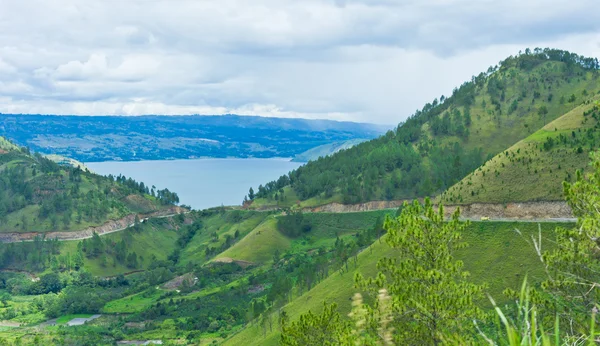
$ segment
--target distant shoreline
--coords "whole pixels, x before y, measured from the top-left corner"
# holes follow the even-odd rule
[[[205,161],[214,160],[224,161],[243,160],[266,160],[281,161],[301,163],[307,163],[303,161],[293,161],[294,158],[288,157],[272,157],[268,158],[252,157],[243,158],[237,157],[227,157],[223,158],[211,157],[200,157],[198,158],[175,158],[153,159],[148,160],[144,159],[138,160],[116,160],[94,161],[87,161],[82,163],[86,165],[90,164],[109,163],[124,163],[147,162],[151,162],[174,161],[172,162],[181,161],[196,161],[201,160]]]

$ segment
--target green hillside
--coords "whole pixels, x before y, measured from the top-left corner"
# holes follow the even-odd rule
[[[563,200],[562,181],[573,181],[575,170],[585,170],[589,168],[588,159],[589,152],[597,149],[600,142],[600,110],[596,102],[588,102],[575,108],[496,156],[442,194],[439,199],[447,204],[482,202],[502,203],[509,202],[548,201]]]
[[[344,203],[399,199],[436,195],[445,203],[541,201],[562,199],[561,180],[573,181],[574,170],[588,167],[588,153],[598,147],[600,120],[598,62],[559,50],[538,50],[507,59],[456,89],[451,97],[433,101],[385,136],[316,160],[250,193],[244,208],[221,207],[158,218],[132,217],[169,208],[177,203],[177,195],[167,190],[153,191],[143,184],[123,177],[102,177],[75,167],[64,166],[0,140],[0,231],[22,234],[26,232],[75,231],[128,216],[134,225],[113,233],[64,242],[38,237],[32,242],[0,243],[0,322],[0,343],[112,345],[121,340],[160,340],[166,344],[276,345],[279,341],[281,315],[293,322],[308,311],[321,312],[324,303],[336,302],[344,320],[351,307],[351,298],[356,291],[355,273],[372,278],[386,266],[405,280],[393,282],[393,274],[384,285],[396,299],[412,304],[427,295],[437,305],[430,311],[421,305],[394,323],[397,330],[421,323],[419,308],[431,316],[456,316],[446,308],[470,302],[470,289],[447,289],[455,283],[481,284],[513,321],[521,320],[506,290],[518,290],[525,279],[536,290],[551,273],[546,265],[592,264],[590,278],[594,288],[598,281],[594,242],[573,258],[569,240],[590,241],[574,230],[575,223],[494,222],[482,221],[463,226],[457,218],[447,224],[442,215],[420,207],[348,213],[304,212],[301,208],[333,202]],[[493,340],[500,340],[493,319],[494,312],[488,298],[473,295],[482,313],[467,316],[469,324],[476,319]],[[593,207],[597,181],[587,186],[576,186],[568,196],[584,192]],[[104,316],[79,327],[64,327],[68,320],[100,313]],[[534,238],[545,244],[537,251],[562,250],[545,254],[543,264],[532,243]],[[584,224],[580,218],[579,227],[598,224],[593,210]],[[552,304],[545,298],[554,294],[545,286],[539,304]],[[39,325],[52,317],[64,326]],[[552,324],[557,310],[540,317]],[[372,292],[363,292],[367,304],[373,301]],[[396,222],[384,222],[387,216],[399,216]],[[404,304],[397,304],[398,315],[404,314]],[[395,258],[379,266],[378,261],[385,257]],[[461,264],[470,275],[460,274]],[[590,296],[590,308],[598,296]],[[434,263],[426,269],[422,262]],[[392,250],[386,240],[398,247]]]
[[[302,253],[320,248],[327,248],[333,246],[337,238],[344,239],[353,239],[357,233],[367,231],[373,228],[378,219],[382,219],[390,211],[373,211],[375,212],[352,213],[311,213],[302,215],[311,226],[311,231],[299,238],[291,237],[282,233],[277,227],[278,217],[272,216],[268,218],[238,243],[216,257],[216,259],[223,258],[229,258],[247,261],[258,264],[267,264],[272,263],[274,254],[278,252],[282,254],[287,252],[294,253]]]
[[[167,190],[152,191],[142,183],[123,177],[104,177],[70,166],[62,166],[38,154],[32,154],[26,149],[18,149],[2,138],[0,144],[9,150],[0,150],[0,232],[28,232],[73,231],[84,229],[88,227],[101,225],[109,220],[115,220],[134,213],[148,213],[164,209],[177,202],[177,195]]]
[[[540,226],[546,240],[553,239],[553,229],[558,225],[550,223],[543,224],[510,222],[473,222],[463,235],[463,239],[468,243],[468,247],[457,252],[456,257],[464,261],[466,270],[471,273],[471,281],[478,283],[487,283],[489,287],[487,291],[498,302],[504,304],[510,301],[501,293],[507,288],[518,289],[526,274],[532,283],[537,283],[544,279],[544,268],[529,241],[531,235],[537,235]],[[350,297],[359,290],[354,287],[354,273],[358,272],[368,277],[377,272],[376,264],[381,257],[394,255],[394,250],[382,242],[376,242],[359,254],[356,264],[352,261],[349,272],[336,272],[307,292],[295,297],[282,308],[292,320],[309,311],[321,312],[324,301],[329,303],[336,302],[344,315],[350,311]],[[224,345],[277,345],[279,340],[278,318],[274,316],[272,331],[269,326],[266,331],[260,323],[251,324],[225,342]],[[479,303],[484,307],[490,306],[488,300]],[[519,229],[519,235],[514,229]]]
[[[217,255],[230,248],[238,246],[239,242],[245,240],[248,233],[252,232],[271,214],[248,211],[236,210],[217,212],[209,213],[201,218],[203,227],[201,232],[197,232],[188,242],[181,252],[180,260],[181,264],[186,264],[191,263],[197,265],[202,265]]]
[[[557,118],[590,99],[599,91],[597,60],[578,56],[564,51],[548,49],[537,49],[530,53],[508,58],[455,89],[450,97],[443,97],[425,105],[396,129],[377,139],[369,141],[327,157],[310,162],[287,175],[258,188],[249,198],[256,199],[256,206],[276,205],[287,196],[292,195],[300,201],[312,200],[317,204],[332,200],[348,203],[355,203],[373,200],[393,200],[436,195],[458,182],[490,158],[532,134]],[[293,194],[285,192],[285,186],[291,186]]]

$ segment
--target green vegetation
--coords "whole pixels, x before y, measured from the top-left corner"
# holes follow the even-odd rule
[[[56,324],[59,324],[57,325],[65,324],[73,319],[78,318],[88,318],[92,316],[92,314],[68,314],[70,315],[65,315],[58,318],[57,317]]]
[[[103,308],[101,312],[108,313],[138,313],[147,309],[157,302],[164,295],[164,291],[158,289],[150,290],[139,293],[108,302]]]
[[[506,304],[512,301],[502,293],[507,288],[518,289],[526,275],[532,285],[537,285],[545,279],[544,268],[537,255],[531,240],[541,232],[545,246],[550,246],[554,240],[553,231],[557,225],[568,228],[574,224],[507,222],[472,222],[462,233],[462,239],[468,246],[455,252],[455,257],[464,262],[464,269],[472,274],[468,279],[476,284],[487,284],[487,292],[500,304]],[[324,302],[337,304],[343,313],[351,312],[348,300],[358,291],[355,287],[354,277],[357,272],[368,278],[376,273],[378,260],[383,257],[394,257],[398,252],[382,242],[376,241],[365,250],[358,254],[356,262],[350,261],[349,272],[334,272],[307,292],[295,298],[282,308],[292,322],[301,315],[310,311],[316,312],[321,310]],[[251,345],[277,345],[279,338],[279,332],[277,318],[280,312],[274,312],[272,330],[268,325],[266,333],[260,323],[245,329],[227,341],[228,346],[247,342]],[[353,214],[314,214],[324,219],[328,216],[358,217]],[[482,309],[490,309],[489,299],[483,298],[477,302]]]
[[[212,258],[231,247],[236,247],[240,240],[245,240],[247,235],[269,216],[269,213],[260,213],[251,211],[235,210],[226,211],[218,208],[208,212],[201,212],[203,225],[203,231],[197,233],[181,251],[181,257],[180,264],[186,264],[191,263],[199,265],[206,263]]]
[[[481,165],[486,160],[503,151],[572,109],[584,103],[599,91],[596,59],[581,57],[565,51],[546,49],[536,49],[523,54],[508,58],[455,89],[451,97],[443,97],[427,104],[396,129],[377,139],[366,142],[331,156],[312,161],[287,175],[258,188],[253,199],[261,206],[268,204],[275,206],[285,186],[291,186],[298,200],[316,199],[320,205],[333,198],[347,204],[376,200],[393,200],[436,195],[458,182]],[[560,95],[574,96],[566,98]]]
[[[358,295],[350,317],[357,322],[353,325],[343,320],[333,305],[325,308],[320,316],[310,313],[301,316],[299,321],[290,324],[286,312],[281,319],[282,328],[281,343],[287,345],[299,345],[305,342],[321,342],[325,344],[350,344],[355,340],[364,340],[368,345],[417,343],[436,344],[467,344],[497,340],[512,345],[550,345],[550,339],[556,345],[584,340],[594,345],[597,336],[596,329],[598,265],[598,234],[597,225],[600,218],[596,206],[600,192],[600,152],[592,155],[593,172],[585,176],[578,170],[575,184],[564,183],[565,196],[570,206],[578,217],[577,228],[557,228],[555,248],[543,251],[541,235],[531,240],[546,271],[546,280],[538,287],[528,286],[525,278],[514,314],[507,315],[495,305],[499,320],[480,314],[472,302],[483,290],[467,281],[468,276],[461,272],[462,262],[453,260],[452,249],[459,244],[461,233],[467,226],[459,220],[457,211],[448,222],[443,222],[443,212],[435,213],[428,199],[423,206],[416,202],[411,207],[407,205],[396,220],[388,219],[384,225],[388,233],[385,238],[391,248],[400,248],[399,253],[392,258],[384,257],[379,260],[377,277],[365,281],[360,274],[355,276],[358,287],[373,286],[379,289],[379,298],[375,305],[364,304]],[[496,335],[484,334],[478,324],[491,331],[495,324],[499,327]],[[508,289],[505,294],[517,298],[516,291]],[[437,285],[443,283],[443,288],[435,292]]]
[[[587,170],[589,166],[585,158],[600,144],[599,128],[600,110],[596,102],[590,102],[575,108],[496,156],[443,193],[439,199],[445,203],[453,204],[481,202],[491,203],[563,200],[562,181],[573,181],[575,170]]]
[[[61,166],[38,154],[30,154],[27,148],[13,150],[0,152],[0,232],[36,232],[59,231],[75,231],[102,224],[108,220],[115,220],[133,213],[147,213],[159,210],[170,204],[178,203],[178,196],[166,189],[157,191],[129,178],[108,176],[104,177],[84,171],[77,167]],[[3,139],[3,146],[8,146]]]
[[[509,346],[523,340],[525,344],[547,344],[550,338],[560,344],[594,337],[599,265],[597,239],[600,154],[595,154],[593,166],[586,167],[584,155],[597,147],[600,109],[596,104],[598,61],[555,50],[535,50],[509,58],[456,89],[452,96],[427,105],[392,133],[313,162],[254,191],[250,188],[244,208],[216,208],[158,219],[132,215],[160,209],[177,202],[177,196],[167,190],[155,191],[128,178],[99,177],[76,168],[62,167],[38,155],[5,144],[0,159],[0,196],[15,210],[6,208],[6,231],[21,217],[29,229],[69,231],[129,214],[131,228],[106,235],[91,234],[87,239],[63,242],[41,236],[28,243],[0,244],[0,316],[6,327],[0,328],[0,338],[12,343],[65,344],[113,344],[119,340],[158,340],[174,344],[276,345],[333,344],[480,344],[488,341]],[[305,208],[331,202],[346,203],[430,196],[449,188],[438,200],[447,204],[478,202],[509,202],[561,199],[560,181],[564,181],[567,201],[579,219],[578,223],[478,222],[461,221],[458,211],[445,221],[441,208],[437,212],[427,197],[393,210],[347,213],[308,212]],[[59,325],[74,317],[98,313],[105,315],[84,326],[36,326],[47,319],[58,318]],[[69,227],[59,220],[72,209]],[[107,204],[86,217],[85,209]],[[594,174],[585,177],[575,169],[586,169]]]
[[[18,151],[19,149],[19,147],[11,142],[5,138],[4,137],[0,137],[0,150],[7,151]]]

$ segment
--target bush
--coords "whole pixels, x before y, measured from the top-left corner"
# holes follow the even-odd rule
[[[299,211],[297,212],[293,212],[286,215],[282,216],[277,219],[277,227],[280,232],[288,236],[293,237],[297,237],[312,230],[312,226],[309,220],[305,218],[303,214]]]

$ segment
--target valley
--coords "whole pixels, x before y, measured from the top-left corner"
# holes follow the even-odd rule
[[[358,234],[372,232],[370,237],[377,237],[377,225],[385,214],[394,214],[395,210],[348,213],[305,213],[312,230],[298,238],[278,234],[277,219],[283,217],[273,213],[232,210],[215,211],[211,213],[195,212],[185,215],[183,222],[177,218],[151,219],[138,230],[133,228],[100,237],[103,244],[118,244],[124,240],[137,255],[138,263],[132,267],[120,265],[109,248],[104,248],[99,255],[91,255],[89,244],[83,256],[82,269],[96,276],[108,276],[111,280],[128,280],[127,290],[121,298],[99,298],[107,304],[97,311],[106,314],[99,321],[115,320],[114,314],[133,314],[126,319],[131,326],[141,317],[146,320],[148,312],[163,304],[172,304],[175,308],[185,302],[201,302],[204,306],[211,299],[226,299],[228,292],[234,292],[249,304],[254,300],[276,292],[266,287],[252,285],[252,277],[271,277],[303,263],[300,259],[310,252],[315,259],[325,256],[330,263],[315,272],[316,276],[306,283],[287,292],[280,303],[292,317],[312,309],[318,309],[323,300],[343,302],[345,294],[353,293],[353,275],[354,271],[371,273],[379,256],[393,253],[384,244],[377,241],[363,249],[361,245],[340,258],[334,253],[357,241],[368,245]],[[527,273],[534,280],[540,280],[543,272],[534,250],[528,239],[538,233],[538,223],[478,221],[473,223],[464,237],[471,246],[460,253],[476,281],[487,282],[486,276],[494,272],[505,272],[489,290],[502,301],[501,292],[505,287],[517,288],[520,283],[518,278]],[[162,338],[166,335],[175,336],[168,313],[149,326],[132,330],[126,335],[133,340]],[[236,344],[241,340],[255,340],[255,344],[278,343],[276,330],[263,325],[256,325],[235,334],[227,343]],[[59,268],[64,264],[60,258],[77,257],[80,241],[61,242],[56,253]],[[167,282],[181,274],[185,278],[176,286],[136,286],[136,282]],[[180,249],[181,235],[201,222],[204,232],[193,235]],[[168,259],[157,254],[173,254],[179,252],[177,261],[172,270],[164,271],[167,267],[161,267],[160,261],[170,267]],[[557,223],[541,223],[543,234],[551,233]],[[510,248],[515,262],[507,261],[503,248]],[[526,273],[513,263],[528,263]],[[212,279],[206,270],[223,272]],[[300,263],[286,265],[282,261],[286,258]],[[9,287],[15,292],[20,289],[12,280]],[[489,262],[478,260],[484,252]],[[193,276],[205,283],[192,283]],[[331,287],[337,287],[334,297],[330,291]],[[219,248],[226,249],[219,253],[210,249]],[[26,321],[23,316],[14,321]],[[207,338],[210,334],[202,334],[202,338]],[[147,262],[153,255],[158,257]],[[496,252],[497,260],[491,255]]]

